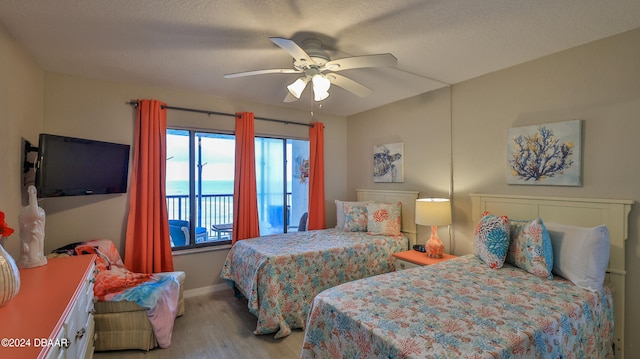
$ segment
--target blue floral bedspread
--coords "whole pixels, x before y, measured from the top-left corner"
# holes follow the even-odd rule
[[[584,290],[557,276],[552,280],[540,278],[508,265],[498,270],[489,268],[472,254],[427,267],[421,267],[358,280],[329,289],[316,296],[308,321],[301,358],[614,358],[611,346],[613,339],[613,303],[610,290],[606,288],[597,293]]]
[[[347,232],[336,229],[327,229],[266,236],[237,242],[228,254],[221,273],[221,278],[232,281],[248,300],[248,310],[258,318],[255,334],[275,333],[276,338],[288,336],[293,328],[304,328],[307,317],[314,297],[323,290],[345,282],[370,276],[393,271],[395,268],[392,254],[407,249],[407,240],[405,236],[390,236],[372,235],[362,232]]]

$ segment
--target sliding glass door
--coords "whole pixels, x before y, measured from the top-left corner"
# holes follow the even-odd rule
[[[186,248],[230,243],[232,233],[235,148],[235,136],[231,134],[212,133],[192,130],[167,129],[167,160],[166,189],[172,246]],[[300,220],[308,210],[308,172],[309,140],[257,137],[255,141],[256,169],[256,179],[260,234],[265,235],[299,230]]]
[[[298,231],[301,217],[307,212],[308,202],[308,166],[309,142],[305,140],[270,138],[256,138],[256,168],[258,203],[261,235]]]
[[[288,230],[291,231],[306,230],[306,221],[308,210],[309,176],[309,140],[286,139],[287,157],[287,185],[289,216],[290,220]]]

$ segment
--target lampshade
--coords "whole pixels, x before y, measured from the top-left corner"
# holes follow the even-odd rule
[[[324,76],[320,74],[317,74],[312,77],[313,88],[314,94],[314,101],[321,101],[325,99],[329,96],[328,90],[329,90],[331,84],[329,79]]]
[[[433,226],[448,225],[452,223],[451,209],[450,200],[442,198],[425,198],[416,200],[415,219],[416,224],[422,225]]]
[[[295,81],[291,84],[287,86],[288,89],[291,94],[297,98],[299,98],[306,87],[309,81],[309,77],[300,77]]]
[[[440,259],[444,257],[444,245],[437,234],[437,226],[442,225],[448,225],[452,223],[450,200],[441,198],[425,198],[416,200],[415,217],[416,224],[431,226],[431,236],[425,245],[425,252],[428,257],[433,258]]]
[[[328,91],[321,92],[317,91],[314,90],[314,101],[318,102],[323,100],[327,98],[329,95]]]

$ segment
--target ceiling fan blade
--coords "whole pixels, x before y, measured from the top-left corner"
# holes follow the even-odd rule
[[[299,73],[303,72],[298,70],[292,69],[265,69],[263,70],[258,70],[242,72],[226,74],[225,73],[224,78],[233,78],[249,76],[265,74],[278,73],[287,73],[285,74],[294,73]]]
[[[280,47],[286,51],[297,61],[303,60],[310,64],[314,63],[310,56],[297,44],[292,40],[284,38],[276,37],[270,37],[269,39],[275,44]]]
[[[340,71],[357,68],[378,67],[393,67],[397,66],[397,58],[389,53],[384,54],[368,55],[343,58],[327,62],[324,66],[327,70],[334,71]]]
[[[359,83],[344,76],[335,73],[331,73],[326,75],[330,80],[332,84],[340,87],[346,90],[355,94],[360,97],[365,97],[369,95],[373,92],[372,90]]]
[[[285,102],[285,103],[297,101],[298,99],[289,92],[287,92],[287,96],[285,98],[283,102]]]

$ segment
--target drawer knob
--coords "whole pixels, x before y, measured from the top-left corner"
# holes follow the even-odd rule
[[[83,328],[79,330],[78,330],[76,334],[76,339],[80,339],[85,335],[86,331],[86,330],[87,329]]]

